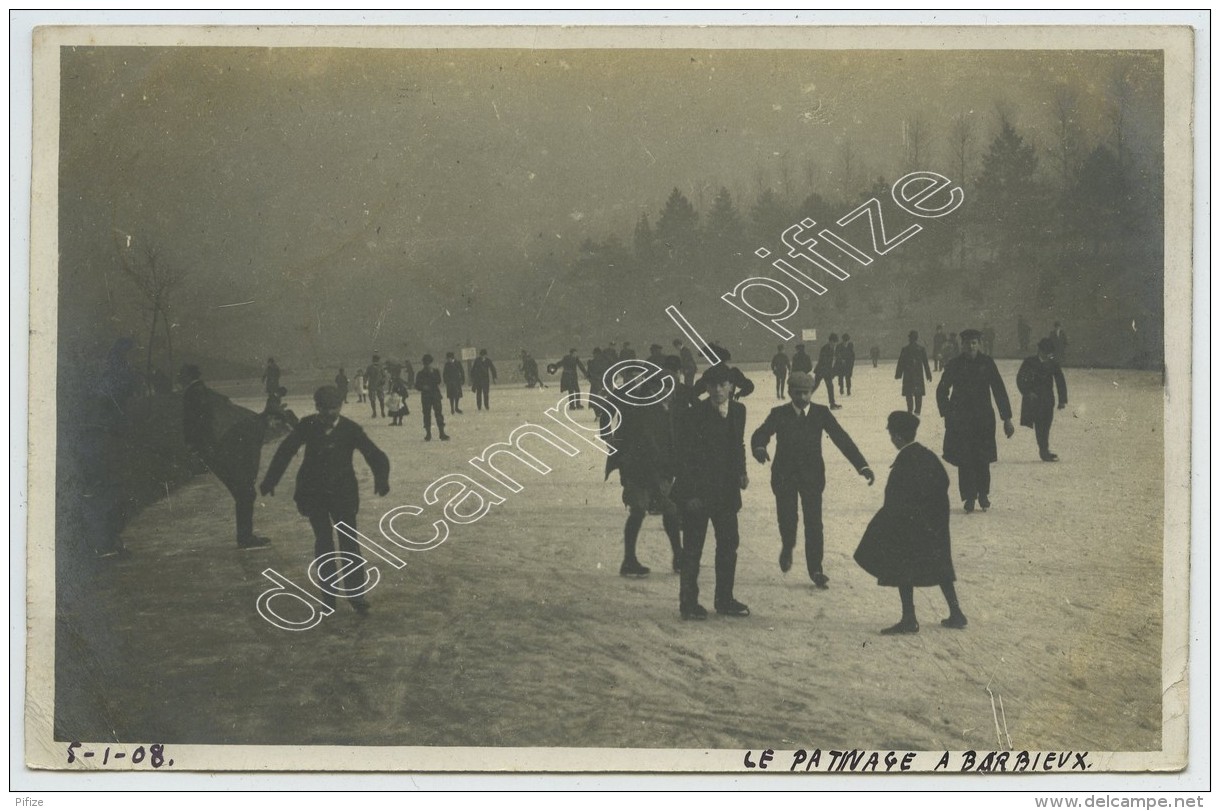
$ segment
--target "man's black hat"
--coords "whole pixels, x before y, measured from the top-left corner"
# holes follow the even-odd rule
[[[892,411],[887,418],[887,431],[906,437],[914,438],[920,423],[919,418],[909,412],[903,411]]]

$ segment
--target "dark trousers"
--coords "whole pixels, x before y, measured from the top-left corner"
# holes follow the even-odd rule
[[[969,462],[958,465],[959,491],[962,501],[974,500],[981,496],[989,496],[991,481],[989,463],[985,462]]]
[[[434,415],[439,430],[443,433],[445,424],[443,417],[441,400],[438,398],[434,399],[425,397],[422,400],[423,421],[426,432],[430,434]]]
[[[336,551],[334,525],[340,521],[356,529],[356,513],[343,511],[333,512],[326,509],[320,509],[309,513],[308,518],[315,535],[314,558]],[[350,571],[339,584],[344,589],[357,589],[364,580],[364,565]],[[338,550],[358,557],[363,560],[359,545],[344,534],[338,533]],[[331,560],[324,563],[319,567],[318,576],[320,580],[329,581],[335,571],[342,566],[348,565],[344,562]],[[335,607],[335,596],[324,593],[323,599],[329,606]],[[363,601],[363,597],[350,597],[354,603]]]
[[[787,377],[786,372],[782,375],[776,374],[776,389],[777,399],[785,399],[785,385]]]
[[[822,490],[809,484],[789,480],[773,481],[772,488],[776,501],[777,516],[782,545],[786,550],[795,547],[798,517],[797,512],[798,495],[803,513],[805,550],[807,569],[811,578],[823,571],[824,539],[822,517]]]
[[[733,592],[739,540],[737,511],[713,509],[709,514],[706,507],[698,511],[687,510],[683,517],[683,535],[680,583],[680,608],[689,609],[698,603],[698,579],[701,558],[709,521],[713,524],[715,539],[715,607],[725,606],[734,600]]]
[[[1050,409],[1041,414],[1037,414],[1034,419],[1034,427],[1036,439],[1040,454],[1044,456],[1049,453],[1049,436],[1054,416],[1054,410]]]
[[[568,404],[568,410],[575,410],[584,408],[580,398],[581,390],[579,384],[570,384],[569,387],[563,389],[564,393],[573,394],[577,396]]]
[[[384,389],[380,388],[369,388],[368,398],[372,408],[372,417],[378,417],[378,405],[380,405],[381,411],[381,417],[385,417]]]
[[[199,451],[199,456],[230,493],[235,503],[236,540],[240,542],[253,537],[253,515],[256,498],[255,483],[258,471],[257,466],[252,470],[235,470],[239,466],[222,457],[213,448]]]
[[[913,413],[917,415],[921,414],[922,399],[923,399],[922,395],[906,395],[907,409],[908,413]]]
[[[828,397],[828,402],[830,406],[836,405],[833,379],[833,375],[824,377],[819,373],[815,373],[814,378],[814,392],[816,392],[822,381],[825,381]]]
[[[852,372],[853,370],[846,370],[841,372],[837,375],[840,394],[844,393],[844,387],[846,384],[846,394],[851,395]]]
[[[638,536],[644,520],[647,514],[647,510],[632,507],[629,512],[624,529],[624,561],[637,561],[636,555]],[[676,557],[680,556],[682,551],[681,536],[681,522],[678,512],[674,511],[662,514],[663,527],[670,542],[672,554]]]
[[[478,410],[482,410],[485,408],[490,409],[489,402],[489,394],[490,388],[489,384],[475,384],[473,387],[476,398],[476,402]]]

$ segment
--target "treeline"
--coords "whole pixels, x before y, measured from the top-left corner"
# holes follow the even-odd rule
[[[888,205],[886,223],[895,232],[915,221],[892,205],[889,189],[901,174],[919,169],[941,172],[965,189],[965,205],[944,220],[924,221],[925,230],[867,268],[845,262],[853,278],[828,285],[830,292],[797,315],[803,326],[850,330],[898,346],[909,328],[930,329],[940,321],[961,327],[992,322],[1002,336],[1012,332],[1018,312],[1024,314],[1039,334],[1059,319],[1072,331],[1076,361],[1108,365],[1156,366],[1162,358],[1163,164],[1160,152],[1136,153],[1126,132],[1120,100],[1109,131],[1089,138],[1075,122],[1075,101],[1066,93],[1056,98],[1056,127],[1050,139],[1018,127],[1009,111],[998,110],[990,133],[979,133],[973,118],[964,115],[952,120],[939,156],[929,156],[930,129],[920,117],[903,122],[908,138],[900,171],[855,180],[859,158],[848,143],[840,147],[837,182],[819,182],[819,171],[806,171],[807,184],[793,183],[786,174],[776,186],[762,184],[748,200],[722,186],[700,210],[681,189],[675,187],[653,216],[641,213],[632,233],[585,237],[564,275],[567,294],[579,301],[603,302],[591,324],[583,318],[581,333],[637,336],[648,341],[667,329],[664,306],[686,301],[685,313],[711,320],[726,336],[746,321],[718,303],[718,296],[747,276],[774,273],[753,251],[762,246],[781,256],[780,233],[806,217],[828,227],[871,196]],[[751,354],[765,353],[773,342],[764,332],[741,340]],[[999,342],[1001,356],[1014,341]]]

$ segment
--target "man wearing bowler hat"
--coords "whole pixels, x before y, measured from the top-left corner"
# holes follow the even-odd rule
[[[897,452],[886,486],[883,506],[870,522],[855,554],[857,563],[877,579],[878,585],[898,587],[903,615],[898,623],[881,631],[883,635],[913,634],[919,631],[913,596],[915,587],[940,586],[947,603],[950,615],[940,623],[947,628],[959,629],[966,628],[967,620],[959,605],[954,585],[955,576],[951,554],[948,489],[949,477],[934,452],[914,441],[920,420],[909,412],[895,411],[888,416],[887,431]]]
[[[360,450],[373,473],[375,493],[381,497],[389,493],[390,460],[369,438],[358,424],[341,416],[342,399],[336,386],[324,386],[316,390],[314,397],[317,413],[303,418],[278,447],[259,489],[263,496],[271,495],[292,459],[304,444],[305,454],[297,475],[294,499],[301,514],[307,517],[315,534],[315,560],[335,552],[333,527],[341,522],[355,529],[359,502],[358,485],[352,462],[354,452]],[[363,596],[351,594],[363,580],[364,569],[362,564],[345,574],[337,591],[346,592],[355,610],[363,615],[370,608]],[[328,559],[318,563],[318,580],[333,584],[338,577],[339,560]],[[339,534],[339,550],[363,561],[358,544],[344,533]],[[335,605],[335,594],[329,591],[324,599],[331,608]]]
[[[946,423],[942,457],[958,468],[960,495],[967,513],[973,512],[977,504],[985,512],[990,506],[990,464],[997,460],[995,412],[992,407],[993,396],[999,410],[1006,438],[1011,438],[1015,431],[1010,403],[1005,386],[994,361],[980,351],[981,332],[969,329],[962,332],[963,352],[945,365],[936,393],[939,413]]]
[[[822,453],[822,435],[826,433],[855,469],[872,486],[875,476],[860,451],[826,406],[811,402],[815,380],[806,372],[794,372],[789,376],[788,387],[791,402],[773,409],[751,438],[752,454],[761,465],[770,460],[767,450],[771,437],[776,436],[776,455],[771,468],[771,485],[775,498],[781,542],[779,564],[782,572],[790,571],[796,538],[798,496],[803,510],[806,565],[810,578],[819,589],[827,588],[829,578],[823,573],[823,549],[822,496],[825,485],[825,469]]]
[[[734,583],[739,541],[738,514],[742,504],[740,491],[749,486],[745,463],[744,431],[746,418],[746,407],[732,398],[734,386],[732,371],[721,363],[706,369],[700,380],[701,387],[708,392],[708,398],[694,403],[679,422],[679,472],[674,485],[675,500],[682,506],[683,540],[680,582],[680,612],[683,619],[704,620],[709,613],[698,601],[698,578],[701,558],[709,520],[713,525],[715,537],[715,609],[721,616],[744,617],[749,615],[748,607],[734,598]]]

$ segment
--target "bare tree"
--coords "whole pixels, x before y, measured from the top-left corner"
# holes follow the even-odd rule
[[[904,149],[904,172],[914,171],[926,168],[923,163],[928,157],[930,138],[930,128],[922,112],[916,112],[902,121]]]
[[[117,255],[124,275],[140,293],[150,317],[145,376],[146,387],[152,384],[153,352],[158,327],[162,327],[165,335],[167,367],[173,368],[173,351],[171,307],[171,297],[185,277],[184,271],[163,261],[158,248],[149,242],[136,244],[133,237],[115,228],[113,232]]]
[[[821,178],[821,167],[814,159],[810,158],[805,160],[804,165],[804,173],[808,194],[817,193]]]
[[[1129,152],[1127,132],[1132,90],[1126,72],[1118,68],[1111,77],[1109,90],[1111,105],[1108,115],[1111,127],[1110,136],[1121,172],[1125,172],[1128,166]]]
[[[957,174],[957,183],[966,184],[968,168],[973,156],[973,148],[976,135],[974,119],[967,113],[963,112],[953,117],[950,129],[950,144],[953,166]]]
[[[957,181],[963,185],[967,182],[969,166],[973,157],[975,136],[975,122],[968,112],[963,112],[953,117],[950,127],[950,145],[953,167],[957,175]],[[958,244],[958,266],[965,267],[967,236],[965,220],[959,220],[955,236]]]
[[[791,167],[788,153],[784,152],[779,159],[779,164],[778,168],[780,184],[783,191],[785,201],[791,201],[792,197],[792,177],[793,173]]]
[[[848,200],[852,199],[853,172],[855,155],[849,139],[845,138],[839,148],[839,158],[842,168],[843,175],[841,182],[843,199]]]
[[[1077,120],[1079,109],[1079,97],[1076,90],[1066,86],[1056,89],[1053,100],[1054,132],[1056,143],[1052,152],[1059,170],[1061,186],[1065,194],[1072,186],[1076,167],[1078,163],[1080,143],[1079,126]]]

